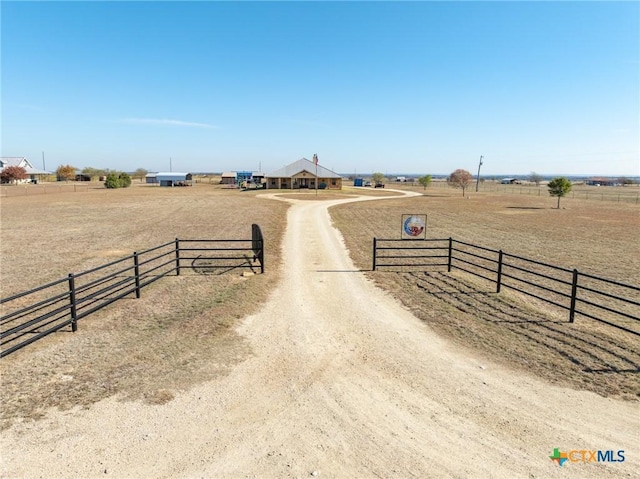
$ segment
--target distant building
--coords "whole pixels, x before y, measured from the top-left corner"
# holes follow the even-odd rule
[[[501,180],[501,184],[521,184],[521,182],[519,179],[515,178],[505,178]]]
[[[83,174],[80,170],[76,170],[75,173],[75,181],[79,182],[90,181],[92,180],[91,176]]]
[[[267,189],[342,189],[342,177],[336,173],[313,162],[305,158],[301,159],[284,167],[265,175]]]
[[[192,173],[172,172],[159,172],[155,174],[156,180],[155,182],[161,186],[175,187],[176,186],[192,186],[193,184]]]
[[[237,184],[236,176],[236,172],[223,172],[221,176],[221,184],[226,184],[230,185]]]
[[[145,177],[145,183],[148,184],[156,184],[158,183],[157,174],[155,173],[148,173]]]
[[[231,185],[233,184],[238,185],[244,182],[259,184],[263,182],[265,176],[263,172],[249,171],[230,171],[222,173],[221,178],[221,184],[226,184]]]
[[[42,177],[51,175],[54,173],[47,171],[38,169],[33,167],[33,165],[24,157],[0,157],[0,171],[2,171],[5,167],[10,166],[15,166],[24,168],[29,178],[27,181],[36,183],[43,178]]]
[[[622,184],[620,179],[609,178],[603,177],[592,177],[585,180],[585,185],[596,186],[618,186]]]

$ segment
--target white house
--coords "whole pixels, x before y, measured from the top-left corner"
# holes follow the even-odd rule
[[[54,173],[48,171],[42,170],[36,168],[24,157],[0,157],[0,171],[2,171],[5,167],[10,166],[16,166],[24,168],[26,172],[29,177],[29,182],[36,182],[43,176],[50,175]]]

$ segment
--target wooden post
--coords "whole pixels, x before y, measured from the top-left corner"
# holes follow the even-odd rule
[[[448,272],[451,272],[452,266],[452,258],[453,250],[452,245],[453,241],[451,237],[449,238],[448,257]]]

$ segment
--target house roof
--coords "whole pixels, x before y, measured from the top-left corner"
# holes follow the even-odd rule
[[[27,174],[36,174],[49,175],[54,174],[54,172],[46,171],[47,170],[42,170],[35,168],[25,168]]]
[[[270,177],[283,178],[285,177],[290,178],[304,171],[320,178],[341,178],[341,176],[330,170],[314,163],[306,158],[301,158],[301,159],[284,167],[265,175],[268,179]]]
[[[0,157],[0,170],[8,166],[19,166],[24,168],[27,174],[53,174],[52,172],[38,169],[33,167],[29,161],[24,157]]]
[[[0,167],[13,166],[27,166],[32,167],[28,160],[24,157],[0,157]]]

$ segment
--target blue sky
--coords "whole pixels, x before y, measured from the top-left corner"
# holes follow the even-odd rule
[[[460,167],[476,174],[481,154],[483,158],[482,174],[640,175],[640,7],[638,2],[56,2],[1,2],[2,156],[24,156],[41,168],[43,152],[48,171],[62,164],[119,170],[182,171],[272,170],[317,152],[320,164],[341,173],[380,172],[388,173],[447,174]]]

